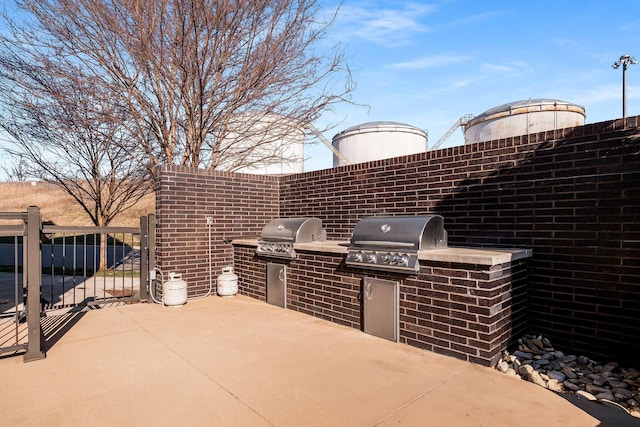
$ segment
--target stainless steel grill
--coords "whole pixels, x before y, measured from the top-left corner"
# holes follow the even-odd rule
[[[419,271],[418,250],[442,248],[447,247],[447,233],[444,229],[444,218],[438,215],[424,215],[422,216],[389,216],[369,217],[361,219],[354,228],[345,263],[350,266],[372,269],[417,274]]]
[[[294,243],[305,243],[326,240],[326,231],[322,225],[322,221],[318,218],[311,217],[307,218],[278,218],[270,221],[262,230],[256,251],[257,255],[266,257],[290,259],[295,259],[296,255],[294,248]]]

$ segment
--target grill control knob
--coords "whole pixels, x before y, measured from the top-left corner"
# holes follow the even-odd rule
[[[371,263],[375,263],[376,261],[376,255],[372,253],[373,254],[367,254],[366,258],[367,262]]]
[[[353,262],[362,262],[363,258],[363,257],[362,253],[350,253],[349,256]]]
[[[390,261],[390,256],[386,254],[384,255],[382,255],[381,260],[383,264],[388,264]]]
[[[408,266],[409,260],[409,256],[405,254],[398,257],[398,265],[404,266]]]

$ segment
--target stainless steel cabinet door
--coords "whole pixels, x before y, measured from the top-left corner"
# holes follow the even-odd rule
[[[281,307],[286,309],[286,265],[277,263],[267,263],[266,280],[266,297],[267,303]]]
[[[364,332],[373,335],[393,341],[397,342],[399,338],[399,282],[372,278],[364,278],[363,289]]]

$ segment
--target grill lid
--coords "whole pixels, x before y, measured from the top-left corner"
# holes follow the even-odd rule
[[[359,221],[353,232],[345,263],[350,266],[396,272],[406,272],[412,274],[419,274],[418,250],[441,248],[447,246],[447,232],[443,229],[444,219],[438,215],[419,216],[367,217]]]
[[[257,255],[276,258],[295,259],[296,255],[293,245],[296,243],[305,243],[326,240],[326,231],[322,226],[322,221],[317,218],[309,217],[311,218],[279,218],[272,220],[263,228],[256,252]]]
[[[266,224],[261,233],[261,239],[267,241],[285,241],[297,243],[320,241],[326,240],[326,232],[322,226],[322,221],[318,218],[308,217],[310,218],[279,218],[272,220]]]
[[[444,228],[444,220],[442,216],[436,215],[424,215],[422,216],[384,216],[364,218],[358,222],[353,231],[351,241],[351,247],[358,248],[375,248],[416,252],[420,250],[447,247],[447,234]]]

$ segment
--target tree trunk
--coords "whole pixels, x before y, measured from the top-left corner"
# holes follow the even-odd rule
[[[98,271],[105,271],[107,267],[107,241],[108,235],[105,233],[101,233],[100,236],[100,243],[99,262],[99,266]]]

